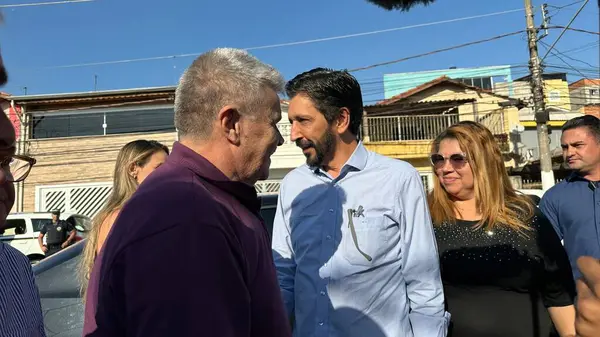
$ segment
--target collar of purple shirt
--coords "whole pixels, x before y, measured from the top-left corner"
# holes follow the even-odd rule
[[[257,195],[256,189],[252,186],[242,182],[232,181],[207,159],[179,142],[175,142],[172,151],[167,160],[185,166],[197,175],[206,180],[218,188],[233,196],[241,203],[254,213],[259,214],[261,206],[261,202]]]

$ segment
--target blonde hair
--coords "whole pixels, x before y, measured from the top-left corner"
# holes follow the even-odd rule
[[[527,222],[534,214],[535,206],[529,198],[514,189],[509,179],[498,143],[490,131],[482,124],[470,121],[462,121],[450,127],[437,136],[432,145],[432,153],[437,153],[441,142],[446,139],[452,139],[456,140],[465,154],[472,171],[474,180],[474,191],[477,208],[482,217],[475,227],[490,230],[497,226],[505,226],[522,233],[529,230]],[[433,222],[437,225],[447,222],[456,223],[455,207],[449,195],[442,186],[438,177],[434,174],[433,191],[429,193],[428,201]]]
[[[151,157],[156,153],[163,151],[169,154],[168,148],[162,144],[158,142],[150,140],[135,140],[122,147],[118,154],[114,168],[113,185],[112,191],[105,204],[93,219],[91,229],[88,235],[79,269],[82,299],[85,300],[89,278],[95,261],[99,235],[103,222],[115,211],[121,209],[138,188],[137,179],[130,174],[131,170],[134,166],[142,167],[146,165]]]

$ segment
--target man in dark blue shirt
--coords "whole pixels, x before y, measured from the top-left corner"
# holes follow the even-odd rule
[[[234,49],[216,49],[200,56],[185,72],[176,91],[175,108],[175,124],[180,134],[180,142],[175,143],[171,154],[165,163],[148,177],[121,211],[91,273],[85,312],[84,336],[103,337],[139,336],[216,337],[287,337],[291,335],[276,277],[268,233],[259,214],[260,203],[253,185],[260,179],[266,179],[269,173],[270,157],[284,141],[276,125],[281,118],[279,94],[285,82],[278,72],[243,51]]]
[[[41,229],[38,238],[38,242],[41,248],[45,252],[46,258],[69,246],[74,239],[76,234],[76,230],[72,224],[66,221],[60,219],[60,210],[52,210],[52,221],[44,225]],[[43,244],[43,239],[46,235],[46,245]]]
[[[580,256],[590,256],[600,259],[600,120],[590,114],[572,119],[565,123],[562,129],[561,144],[564,160],[574,172],[567,178],[547,191],[541,200],[540,209],[548,218],[563,241],[566,250],[569,257],[575,279],[579,278],[581,274],[576,262]]]

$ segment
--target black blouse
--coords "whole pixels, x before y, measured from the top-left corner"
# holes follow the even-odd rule
[[[490,231],[483,229],[473,229],[477,222],[460,220],[455,224],[443,224],[435,227],[447,308],[452,316],[449,336],[456,337],[543,337],[551,336],[552,325],[546,308],[573,305],[575,293],[575,287],[568,258],[556,233],[546,217],[536,208],[535,216],[527,223],[532,230],[525,232],[526,238],[514,230],[504,227],[498,227]]]

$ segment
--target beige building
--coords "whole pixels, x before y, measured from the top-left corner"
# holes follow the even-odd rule
[[[494,87],[494,92],[522,100],[529,104],[519,110],[519,127],[511,131],[511,137],[518,156],[518,165],[524,165],[539,160],[539,144],[537,132],[537,125],[533,108],[533,98],[529,75],[518,79],[512,82],[506,82],[496,83]],[[543,75],[544,86],[543,90],[544,94],[546,108],[549,115],[549,120],[547,123],[549,130],[549,145],[552,153],[560,153],[560,147],[561,127],[567,121],[575,117],[581,116],[583,114],[573,108],[572,97],[569,92],[569,85],[567,81],[567,74],[563,73],[548,73]]]
[[[600,105],[600,79],[582,79],[577,81],[570,84],[569,87],[570,97],[574,110],[580,110],[590,106],[596,106]],[[582,113],[586,113],[584,110]]]
[[[365,107],[366,114],[363,120],[363,140],[367,148],[383,155],[408,161],[420,171],[425,187],[432,186],[432,170],[428,159],[433,139],[447,127],[460,121],[469,120],[477,121],[485,125],[497,138],[505,154],[505,165],[514,166],[514,161],[509,154],[512,150],[509,138],[510,130],[514,129],[518,123],[518,108],[522,101],[504,96],[443,76],[433,80],[371,106]]]
[[[44,211],[57,208],[66,211],[75,212],[91,216],[97,212],[111,191],[111,183],[115,160],[120,148],[128,142],[137,139],[150,139],[159,141],[171,148],[177,136],[173,122],[174,114],[173,107],[175,87],[162,87],[112,91],[9,97],[10,104],[20,107],[20,152],[36,158],[37,162],[26,181],[17,185],[17,201],[12,212]],[[256,187],[259,193],[278,193],[280,179],[292,169],[305,161],[300,149],[289,142],[289,127],[287,115],[287,102],[281,101],[284,114],[280,127],[286,142],[273,156],[269,180],[259,182]]]

